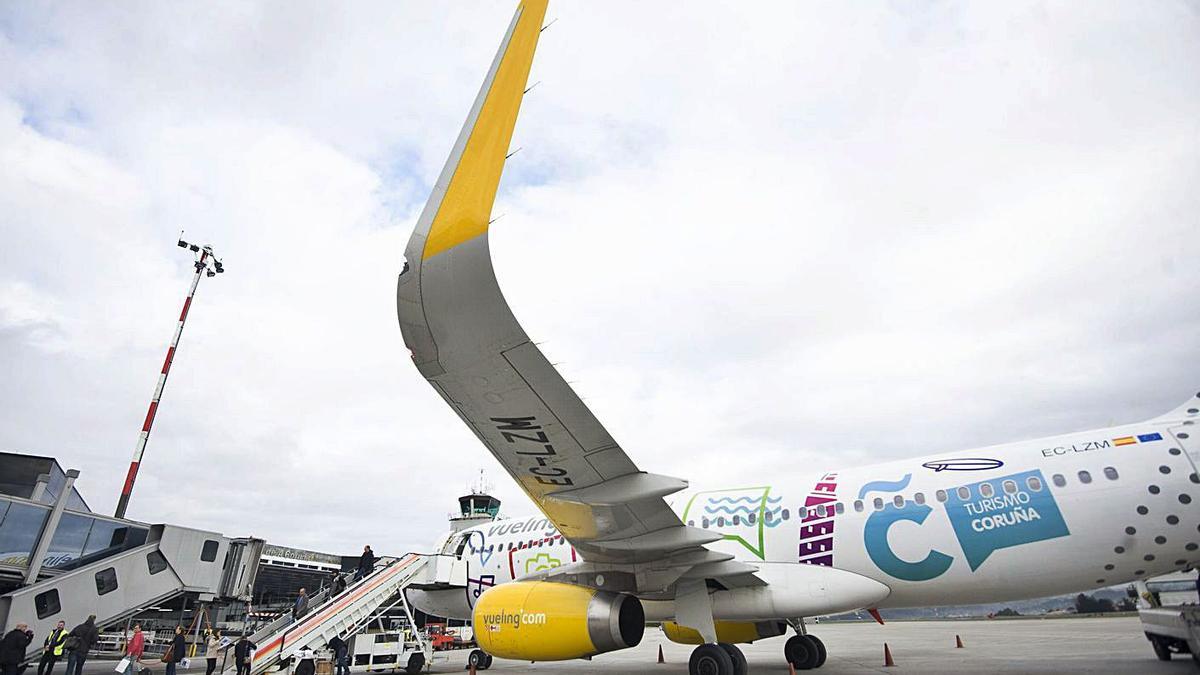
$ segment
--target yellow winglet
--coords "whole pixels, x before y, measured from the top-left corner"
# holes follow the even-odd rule
[[[515,22],[501,48],[488,81],[480,95],[483,101],[437,213],[431,225],[421,259],[427,259],[487,232],[491,212],[547,7],[548,0],[523,0],[518,7]]]

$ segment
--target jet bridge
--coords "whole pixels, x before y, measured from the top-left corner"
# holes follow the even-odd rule
[[[335,635],[347,639],[357,633],[377,614],[400,604],[408,611],[403,591],[411,585],[432,582],[437,567],[432,561],[439,556],[410,554],[400,558],[384,558],[372,573],[352,585],[335,597],[316,596],[312,603],[316,606],[297,621],[286,615],[252,635],[250,639],[257,647],[252,660],[251,675],[260,675],[273,666],[284,664],[302,648],[322,649]],[[223,672],[230,674],[237,672],[235,663]],[[428,645],[422,644],[423,649],[428,652]]]
[[[195,593],[203,602],[220,598],[249,601],[263,544],[259,539],[231,539],[216,533],[169,525],[149,525],[144,544],[100,558],[0,596],[0,629],[6,632],[19,623],[27,623],[37,636],[47,635],[60,619],[70,627],[82,622],[89,615],[96,614],[98,627],[116,622],[147,607],[184,593]],[[27,658],[34,658],[40,650],[41,642],[39,638],[32,643]]]

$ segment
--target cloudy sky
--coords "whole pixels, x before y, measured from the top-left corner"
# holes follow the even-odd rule
[[[812,471],[1142,420],[1177,406],[1200,387],[1200,10],[1196,2],[952,3],[594,3],[553,2],[521,117],[497,206],[493,251],[502,287],[526,328],[643,469],[690,478],[694,484],[786,483]],[[111,512],[189,279],[192,259],[174,244],[177,235],[216,247],[228,273],[202,281],[153,433],[129,515],[334,552],[352,552],[368,541],[385,554],[427,548],[465,487],[484,469],[511,515],[533,508],[411,366],[397,326],[394,297],[403,246],[507,26],[514,2],[6,3],[0,15],[0,450],[52,455],[84,472],[78,485],[95,510]]]

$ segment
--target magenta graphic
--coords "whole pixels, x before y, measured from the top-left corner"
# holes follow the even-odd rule
[[[799,541],[799,562],[803,564],[833,566],[834,540],[834,505],[836,501],[837,473],[827,473],[820,478],[806,499],[805,505],[807,513],[801,522]]]

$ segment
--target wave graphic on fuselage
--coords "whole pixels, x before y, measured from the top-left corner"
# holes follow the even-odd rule
[[[727,503],[732,504],[744,503],[751,504],[760,504],[764,501],[762,497],[743,496],[735,498],[726,496],[720,497],[710,497],[706,500],[711,504]],[[782,501],[782,497],[778,496],[773,498],[769,497],[764,500],[770,504],[777,504]]]
[[[730,515],[753,516],[757,519],[761,519],[764,526],[768,528],[776,528],[782,521],[781,516],[782,506],[775,506],[782,502],[782,497],[758,497],[748,496],[734,497],[722,496],[708,498],[703,510],[706,514],[714,516],[720,514]],[[753,525],[747,519],[745,525]],[[764,502],[771,505],[764,507]]]

